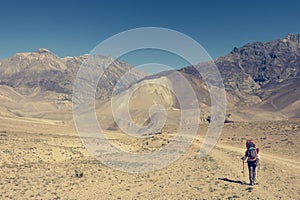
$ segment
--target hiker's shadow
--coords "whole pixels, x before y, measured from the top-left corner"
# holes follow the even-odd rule
[[[239,180],[233,180],[226,178],[218,178],[218,180],[226,181],[227,182],[239,184],[244,185],[248,184],[247,183]]]

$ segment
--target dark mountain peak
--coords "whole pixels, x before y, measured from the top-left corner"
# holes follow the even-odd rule
[[[276,88],[280,88],[282,84],[298,78],[300,77],[300,34],[289,34],[285,37],[267,42],[257,42],[249,43],[241,47],[236,47],[227,55],[216,59],[215,62],[219,69],[224,81],[224,84],[228,92],[233,94],[239,96],[238,101],[246,105],[259,102],[259,99],[266,99],[276,93]],[[186,72],[190,74],[194,72],[186,68]],[[250,98],[248,97],[256,97],[249,102],[247,102]]]
[[[290,34],[292,33],[289,34],[284,38],[291,41],[300,43],[300,34]]]
[[[300,45],[300,34],[288,34],[286,37],[279,39],[267,42],[263,42],[257,41],[258,42],[249,43],[241,47],[234,47],[232,51],[230,53],[239,58],[241,55],[241,57],[245,56],[247,57],[250,55],[264,57],[268,57],[268,55],[265,55],[271,53],[273,56],[274,52],[288,53],[299,53]],[[229,55],[222,57],[223,58],[228,56]]]

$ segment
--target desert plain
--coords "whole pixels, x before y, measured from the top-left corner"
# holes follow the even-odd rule
[[[0,164],[0,199],[111,199],[247,199],[289,199],[294,200],[300,198],[300,160],[299,141],[300,123],[299,119],[268,121],[269,120],[249,121],[237,120],[232,123],[224,124],[222,133],[213,150],[204,158],[199,158],[199,150],[209,124],[205,122],[199,124],[198,132],[190,147],[178,160],[162,169],[151,172],[141,173],[130,173],[116,170],[103,164],[92,156],[83,145],[72,121],[65,122],[60,120],[52,120],[10,116],[1,111],[0,122],[0,153],[1,157]],[[169,124],[162,132],[143,139],[137,139],[129,137],[116,130],[109,130],[105,131],[111,141],[127,151],[146,151],[150,149],[154,150],[161,147],[172,139],[172,135],[176,134],[176,125]],[[260,166],[258,170],[258,184],[252,187],[248,183],[248,172],[245,164],[245,172],[241,174],[242,168],[241,157],[245,150],[245,141],[248,137],[254,139],[260,149],[261,159]],[[82,177],[77,177],[74,170],[83,173]]]

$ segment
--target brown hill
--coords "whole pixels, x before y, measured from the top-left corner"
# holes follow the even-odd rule
[[[271,93],[269,99],[268,97],[260,107],[265,110],[274,111],[279,111],[284,114],[288,117],[294,117],[299,118],[300,116],[300,87],[299,89],[300,81],[300,77],[298,78],[290,79],[282,82],[280,85],[271,85],[265,88],[265,92],[267,93]]]

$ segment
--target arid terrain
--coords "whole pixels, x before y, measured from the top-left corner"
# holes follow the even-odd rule
[[[246,199],[251,200],[258,199],[271,200],[275,199],[290,200],[300,199],[300,152],[299,148],[300,136],[300,97],[299,93],[300,67],[300,35],[289,34],[284,38],[264,43],[260,42],[250,43],[238,48],[234,48],[231,53],[214,61],[222,76],[226,94],[222,100],[227,100],[226,113],[229,118],[224,125],[221,136],[211,152],[205,157],[199,157],[199,151],[210,124],[209,120],[214,120],[214,116],[210,116],[213,102],[208,88],[220,87],[213,74],[208,73],[213,83],[209,87],[196,69],[200,67],[206,67],[207,63],[186,67],[178,70],[162,72],[154,75],[149,75],[133,69],[131,65],[102,55],[95,55],[92,60],[96,60],[95,69],[102,69],[104,63],[111,63],[96,86],[88,77],[96,77],[94,70],[82,70],[86,77],[81,77],[84,84],[78,84],[84,91],[94,86],[94,102],[89,102],[90,98],[84,99],[89,92],[78,95],[73,87],[78,70],[86,60],[88,55],[60,58],[48,50],[43,48],[33,52],[18,53],[11,57],[0,61],[0,199],[39,199],[44,200],[73,199],[197,199],[201,200]],[[84,119],[83,123],[88,122],[90,118],[73,118],[72,107],[75,111],[80,103],[78,96],[82,96],[88,106],[81,114],[95,108],[95,114],[111,144],[124,151],[136,153],[147,153],[158,150],[172,142],[176,135],[183,110],[200,108],[201,114],[197,119],[185,117],[183,125],[197,120],[198,132],[190,146],[179,159],[162,169],[150,172],[134,173],[119,171],[100,162],[88,152],[77,132],[75,124],[76,119]],[[245,151],[245,143],[247,139],[253,139],[260,150],[261,160],[258,169],[258,185],[249,186],[247,165],[243,174],[242,157]],[[122,132],[118,123],[129,124],[135,123],[148,129],[149,125],[160,125],[160,111],[151,113],[152,105],[162,105],[167,116],[165,125],[152,130],[151,134],[134,137]],[[112,108],[130,113],[132,121],[127,116],[114,119]],[[189,82],[195,96],[186,94],[187,88],[183,83]],[[174,92],[174,87],[184,98],[180,99]],[[218,93],[217,98],[221,97],[223,93]],[[180,74],[181,79],[173,75]],[[112,99],[116,100],[113,105]]]
[[[133,174],[114,170],[102,164],[90,155],[82,144],[72,123],[64,123],[60,121],[0,116],[0,123],[1,127],[0,134],[0,151],[1,155],[0,170],[1,177],[0,182],[0,199],[250,199],[300,199],[300,184],[300,152],[298,146],[299,142],[300,120],[278,121],[237,121],[233,123],[225,124],[221,137],[212,152],[206,158],[199,158],[199,151],[202,139],[205,134],[209,123],[200,123],[198,134],[188,151],[176,162],[162,169],[153,172]],[[124,136],[117,131],[109,132],[111,139],[126,149],[128,145],[133,149],[145,151],[150,148],[158,148],[169,139],[176,130],[170,126],[160,134],[144,139],[136,139],[134,143],[130,138]],[[252,187],[248,185],[248,174],[247,170],[242,174],[242,163],[240,158],[244,152],[246,138],[254,138],[261,152],[261,164],[258,174],[258,184]],[[83,177],[76,177],[75,170],[83,173]]]

